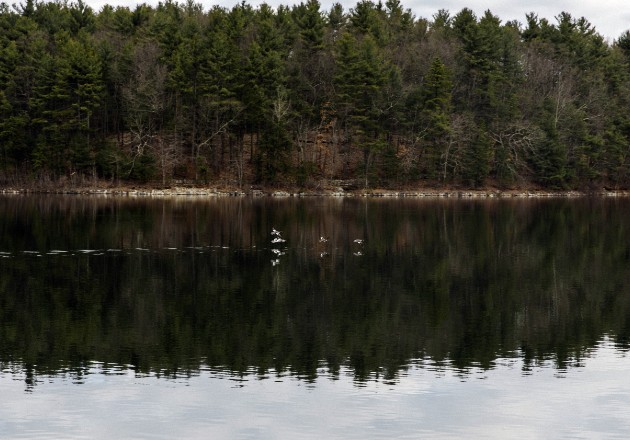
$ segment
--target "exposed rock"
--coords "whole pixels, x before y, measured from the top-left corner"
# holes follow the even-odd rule
[[[614,190],[606,189],[585,192],[576,190],[558,191],[523,189],[498,190],[438,189],[423,188],[411,190],[356,189],[357,181],[332,181],[328,189],[305,190],[301,189],[290,190],[275,190],[267,193],[263,188],[252,188],[246,193],[240,189],[184,186],[165,188],[142,187],[138,188],[116,187],[67,187],[57,188],[47,187],[11,188],[0,188],[0,194],[53,194],[109,196],[148,197],[169,197],[178,196],[187,197],[191,196],[202,197],[240,197],[244,196],[261,197],[269,196],[282,198],[291,197],[344,197],[433,198],[457,198],[461,199],[492,198],[572,198],[590,196],[615,197],[630,197],[630,190]]]
[[[291,194],[285,191],[274,191],[271,195],[274,197],[290,197],[291,195]]]

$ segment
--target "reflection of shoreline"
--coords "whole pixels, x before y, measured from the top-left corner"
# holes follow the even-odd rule
[[[508,190],[486,189],[452,189],[448,188],[393,190],[376,189],[352,190],[346,190],[339,188],[320,190],[271,190],[205,187],[137,188],[91,188],[69,188],[21,189],[7,188],[0,189],[0,194],[7,195],[41,195],[45,194],[68,195],[113,196],[168,197],[189,196],[210,197],[241,197],[246,196],[261,197],[372,197],[411,198],[560,198],[594,197],[630,197],[630,190],[601,190],[589,191],[567,190],[562,191],[544,190],[526,190],[512,189]]]
[[[177,199],[25,196],[0,198],[5,236],[1,255],[26,255],[12,260],[4,258],[0,299],[0,355],[23,360],[38,374],[71,358],[76,366],[90,359],[135,366],[139,371],[171,371],[198,367],[193,360],[202,358],[238,372],[250,365],[293,370],[306,377],[317,376],[317,360],[326,359],[334,371],[346,364],[360,381],[385,368],[390,372],[403,371],[412,359],[424,356],[462,368],[477,366],[490,369],[504,354],[520,350],[529,363],[552,360],[561,368],[595,344],[607,332],[615,334],[621,347],[628,346],[626,319],[630,305],[628,287],[628,199],[520,200],[493,201],[357,199],[190,198],[183,204]],[[269,231],[276,226],[291,246],[279,266],[268,263],[274,253]],[[357,258],[358,240],[365,240],[361,258]]]
[[[271,380],[275,382],[286,380],[297,380],[315,383],[320,379],[337,380],[350,377],[355,386],[364,387],[370,383],[380,383],[390,385],[403,384],[413,373],[430,374],[440,380],[448,376],[456,378],[461,382],[474,379],[485,379],[490,371],[519,371],[522,377],[546,374],[551,370],[556,378],[564,378],[572,369],[586,369],[588,362],[599,362],[602,366],[603,356],[611,371],[625,371],[627,347],[617,342],[612,334],[604,333],[598,341],[578,353],[572,353],[560,366],[554,358],[529,359],[521,349],[502,353],[489,365],[482,365],[476,362],[463,366],[458,365],[451,359],[435,359],[428,356],[408,359],[402,368],[390,370],[384,365],[359,377],[349,358],[331,367],[324,358],[316,361],[311,375],[294,365],[286,365],[279,369],[272,366],[261,369],[260,365],[246,365],[238,370],[226,365],[209,362],[205,357],[189,358],[188,363],[172,368],[156,365],[149,369],[140,369],[135,364],[124,364],[98,359],[85,360],[79,364],[63,361],[54,369],[39,369],[19,359],[0,360],[0,382],[6,376],[12,380],[25,382],[27,391],[33,391],[36,386],[57,377],[77,385],[85,384],[89,376],[97,375],[133,377],[137,379],[151,378],[184,382],[204,376],[246,384],[251,381]]]

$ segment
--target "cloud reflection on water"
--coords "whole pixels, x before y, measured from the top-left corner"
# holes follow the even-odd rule
[[[187,379],[159,379],[153,374],[137,376],[132,370],[110,369],[118,374],[104,374],[102,364],[93,364],[81,385],[75,385],[69,377],[46,377],[33,394],[25,393],[22,373],[2,371],[0,378],[4,404],[0,406],[0,437],[5,438],[240,438],[450,438],[502,438],[517,434],[519,438],[568,438],[624,437],[630,429],[630,384],[627,380],[628,358],[606,337],[582,363],[584,367],[567,369],[559,378],[556,370],[542,364],[529,374],[523,374],[522,360],[500,359],[493,370],[472,369],[466,376],[451,368],[436,369],[412,367],[393,384],[375,380],[355,386],[352,372],[344,369],[334,378],[322,376],[310,384],[288,375],[277,377],[271,371],[267,379],[259,380],[254,374],[236,382],[214,369]]]

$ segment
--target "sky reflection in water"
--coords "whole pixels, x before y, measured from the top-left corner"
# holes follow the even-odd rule
[[[630,384],[627,380],[627,355],[606,338],[580,366],[561,371],[542,365],[527,374],[520,359],[498,359],[494,370],[471,369],[465,374],[451,368],[433,368],[427,360],[423,368],[412,366],[394,381],[368,380],[356,387],[352,372],[345,369],[336,377],[321,374],[313,384],[288,375],[275,376],[272,371],[263,379],[254,374],[238,378],[221,372],[204,369],[196,376],[178,379],[157,378],[154,374],[137,375],[133,370],[110,368],[105,373],[101,364],[92,365],[79,386],[73,384],[76,380],[62,375],[42,378],[33,393],[24,393],[24,376],[22,372],[9,373],[5,368],[0,377],[4,400],[0,407],[0,438],[269,438],[455,438],[504,438],[515,434],[520,438],[560,438],[625,437],[630,429]]]

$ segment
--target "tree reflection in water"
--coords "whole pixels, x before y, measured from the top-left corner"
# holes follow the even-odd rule
[[[0,363],[20,366],[32,384],[38,375],[70,374],[80,378],[92,361],[170,377],[191,376],[208,367],[233,374],[292,374],[311,382],[323,371],[332,376],[349,367],[358,382],[377,377],[392,381],[408,366],[428,358],[433,365],[460,370],[464,376],[469,368],[493,369],[497,358],[522,358],[524,371],[550,361],[560,370],[579,363],[607,335],[619,349],[628,349],[630,322],[630,201],[605,199],[488,201],[324,199],[141,199],[140,198],[1,197],[0,310]],[[282,231],[284,256],[274,256],[270,235],[272,227]]]

